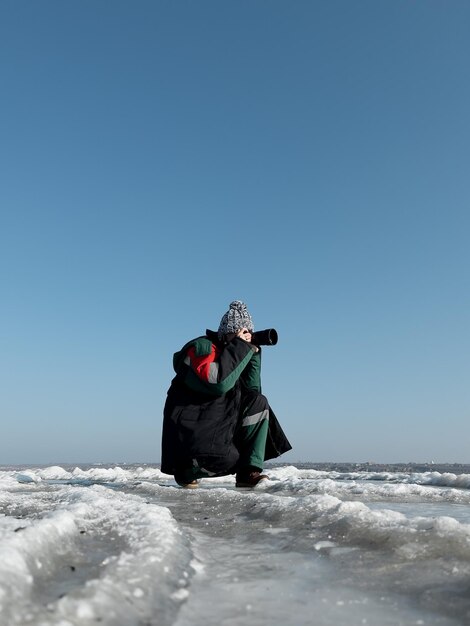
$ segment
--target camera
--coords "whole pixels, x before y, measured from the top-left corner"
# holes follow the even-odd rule
[[[274,329],[266,329],[251,333],[251,342],[258,346],[263,346],[276,345],[278,341],[278,332]]]

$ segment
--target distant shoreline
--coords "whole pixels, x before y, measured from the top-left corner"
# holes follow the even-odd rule
[[[315,469],[321,471],[354,472],[390,472],[395,473],[399,472],[410,473],[414,472],[418,473],[435,471],[441,473],[465,474],[470,473],[470,464],[454,463],[420,463],[416,462],[400,463],[353,462],[299,462],[289,463],[301,469]]]
[[[267,462],[266,469],[273,467],[294,466],[300,469],[310,469],[319,471],[347,473],[356,472],[365,472],[415,473],[433,472],[459,474],[470,474],[470,464],[456,463],[421,463],[417,462],[399,463],[353,462],[318,462],[295,461],[291,462]],[[28,468],[45,468],[55,466],[59,466],[65,469],[73,469],[77,467],[81,469],[88,469],[96,467],[108,469],[118,467],[128,468],[143,467],[160,468],[160,463],[144,462],[113,462],[75,463],[51,462],[49,463],[27,464],[8,464],[0,465],[0,471],[15,471]]]

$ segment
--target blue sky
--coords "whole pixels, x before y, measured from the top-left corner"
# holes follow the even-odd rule
[[[159,462],[161,412],[172,373],[172,354],[189,339],[217,326],[231,299],[245,300],[258,328],[276,327],[280,337],[279,345],[263,350],[263,388],[294,446],[284,461],[470,462],[470,335],[469,331],[470,225],[470,39],[470,5],[463,1],[240,1],[7,1],[0,5],[0,291],[1,463]]]

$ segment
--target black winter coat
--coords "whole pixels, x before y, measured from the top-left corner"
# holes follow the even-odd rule
[[[260,378],[261,352],[255,352],[252,345],[236,337],[226,344],[219,341],[215,332],[207,330],[206,335],[188,342],[174,357],[173,362],[176,373],[168,392],[164,409],[161,468],[164,473],[173,474],[178,470],[192,465],[192,459],[197,459],[199,465],[217,474],[235,473],[239,452],[234,443],[234,433],[241,417],[243,402],[247,395],[261,392]],[[289,450],[291,446],[271,408],[269,412],[269,427],[264,460],[275,458]]]

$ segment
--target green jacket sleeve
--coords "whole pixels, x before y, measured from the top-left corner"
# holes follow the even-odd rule
[[[241,381],[245,388],[259,392],[261,392],[261,350],[253,355],[246,367],[243,371],[241,377]]]

